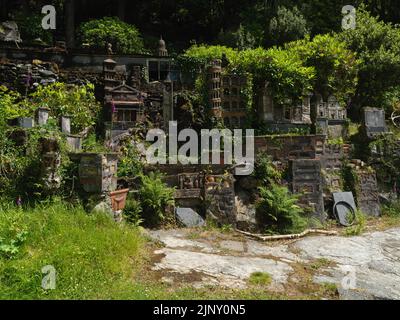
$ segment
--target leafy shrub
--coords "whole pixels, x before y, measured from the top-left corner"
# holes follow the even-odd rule
[[[253,176],[257,178],[263,185],[267,185],[271,183],[279,183],[282,178],[282,173],[272,164],[271,157],[266,154],[261,153],[257,155],[257,159],[255,163],[255,169],[253,173]]]
[[[289,52],[298,56],[304,61],[306,66],[314,68],[316,75],[314,86],[314,90],[327,96],[333,94],[337,97],[339,101],[344,102],[350,96],[354,95],[357,87],[359,66],[360,62],[354,53],[348,49],[345,42],[334,36],[327,34],[325,35],[318,35],[311,40],[308,36],[306,39],[288,43],[285,47]]]
[[[356,29],[343,31],[338,35],[348,48],[357,54],[362,63],[360,66],[359,81],[354,103],[359,108],[366,106],[379,107],[390,105],[394,95],[398,95],[398,80],[400,76],[400,34],[398,26],[388,23],[383,22],[378,18],[371,15],[362,4],[357,10]]]
[[[265,81],[268,81],[275,101],[279,104],[285,104],[288,98],[296,100],[301,98],[305,92],[312,90],[313,82],[315,78],[315,71],[313,67],[309,67],[304,65],[303,61],[298,54],[279,48],[274,47],[267,50],[260,48],[241,51],[236,57],[231,68],[237,68],[243,72],[247,72],[253,75],[254,83],[254,87],[260,87],[264,85]]]
[[[279,6],[277,11],[277,15],[271,19],[269,26],[269,32],[267,36],[270,44],[275,45],[281,45],[285,43],[290,41],[294,41],[305,37],[309,32],[307,25],[307,21],[296,6],[291,9],[287,8],[283,6]]]
[[[21,95],[17,92],[10,90],[4,86],[0,85],[0,123],[4,123],[9,120],[19,117],[23,117],[30,116],[33,114],[34,109],[33,105],[22,99]]]
[[[307,220],[302,215],[305,211],[297,205],[298,199],[296,195],[292,195],[287,188],[273,183],[268,187],[259,187],[260,194],[260,198],[257,203],[257,211],[262,221],[261,222],[266,225],[267,231],[275,233],[295,233],[304,231],[307,225]]]
[[[145,53],[143,42],[138,31],[135,26],[126,23],[115,17],[105,17],[98,20],[91,20],[82,24],[80,27],[81,44],[88,44],[92,47],[105,49],[107,43],[111,43],[117,52],[125,54]]]
[[[90,133],[84,140],[82,144],[82,148],[84,152],[92,152],[97,153],[106,152],[108,151],[104,144],[102,140],[98,140],[98,139],[95,133]]]
[[[118,169],[118,177],[125,177],[136,178],[142,175],[143,169],[143,164],[141,161],[138,153],[134,146],[130,144],[122,148],[121,151],[123,155],[119,160]]]
[[[100,110],[100,106],[95,97],[94,92],[94,87],[91,83],[83,86],[72,85],[68,85],[64,83],[55,83],[47,86],[39,86],[36,92],[32,94],[33,103],[34,103],[38,106],[49,108],[51,115],[57,118],[63,115],[67,115],[71,116],[71,120],[72,130],[76,131],[80,131],[95,124]]]
[[[165,221],[166,217],[165,213],[168,206],[174,205],[174,189],[166,186],[162,179],[162,175],[158,173],[151,172],[148,176],[143,174],[141,178],[142,182],[142,185],[139,191],[139,196],[143,209],[143,215],[144,221],[147,225],[152,226],[156,226]]]

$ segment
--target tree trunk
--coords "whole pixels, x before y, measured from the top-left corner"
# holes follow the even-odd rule
[[[74,48],[75,46],[75,0],[66,0],[65,7],[65,19],[66,39],[66,43],[68,48]]]

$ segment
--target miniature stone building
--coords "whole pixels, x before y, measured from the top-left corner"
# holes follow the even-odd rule
[[[41,156],[41,166],[40,175],[42,182],[43,189],[46,194],[52,194],[60,188],[62,179],[60,175],[59,170],[61,163],[60,146],[57,140],[53,138],[39,138],[39,149]]]
[[[346,132],[347,110],[339,104],[335,96],[332,95],[327,98],[327,102],[324,102],[323,98],[320,94],[315,94],[311,100],[311,110],[312,120],[316,127],[318,132],[327,135],[331,138],[339,138],[345,136]]]
[[[222,120],[227,127],[237,128],[244,126],[246,119],[246,109],[243,103],[243,100],[241,96],[241,89],[245,86],[247,81],[245,77],[231,74],[223,74],[223,69],[221,64],[221,60],[214,60],[207,71],[209,96],[209,100],[213,116]]]
[[[164,56],[162,57],[168,56],[168,52],[166,48],[166,44],[162,37],[161,37],[159,41],[158,54],[160,56]]]
[[[144,93],[137,89],[127,85],[124,80],[120,83],[118,79],[116,68],[116,62],[110,59],[104,61],[103,71],[104,79],[104,109],[109,121],[106,125],[110,131],[110,136],[113,136],[121,134],[134,127],[145,120],[144,111]]]
[[[221,224],[225,224],[236,225],[236,211],[235,202],[234,179],[230,173],[229,175],[207,175],[205,179],[205,199],[209,204],[207,207],[207,216],[217,221]]]
[[[274,126],[283,130],[290,127],[290,125],[298,126],[299,125],[311,125],[310,106],[310,96],[304,97],[301,103],[293,105],[291,101],[288,100],[287,104],[283,105],[276,105],[273,100],[272,93],[269,87],[269,83],[266,81],[264,87],[259,90],[258,113],[259,117],[263,122]]]

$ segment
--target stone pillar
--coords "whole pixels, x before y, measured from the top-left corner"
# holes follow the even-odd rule
[[[47,108],[39,108],[37,112],[37,122],[39,126],[45,125],[47,123],[49,116],[49,109]]]
[[[71,118],[68,116],[62,116],[61,119],[61,129],[63,133],[70,134],[71,132]]]

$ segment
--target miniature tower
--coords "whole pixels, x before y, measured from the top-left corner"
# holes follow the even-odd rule
[[[166,44],[162,37],[160,37],[158,51],[158,55],[161,56],[168,56],[168,52],[166,48]]]
[[[116,67],[117,63],[112,59],[108,59],[103,61],[103,69],[104,87],[105,91],[108,91],[118,85],[118,82],[116,78]]]
[[[214,60],[211,65],[208,69],[208,79],[209,99],[210,103],[214,116],[219,116],[221,109],[221,79],[222,71],[221,60]]]

